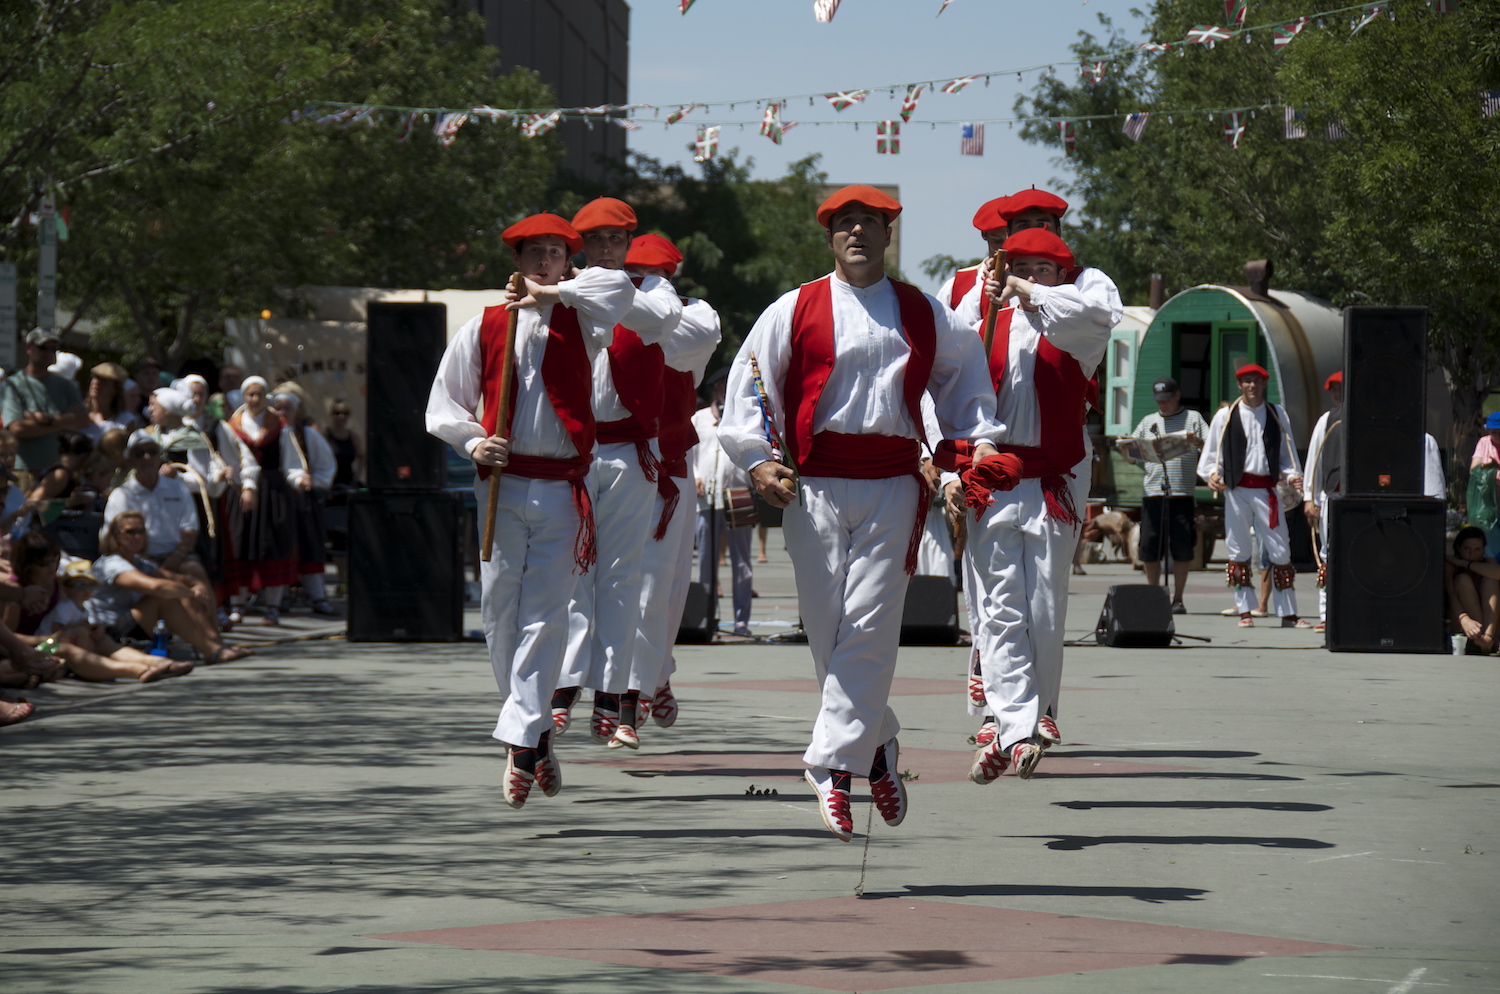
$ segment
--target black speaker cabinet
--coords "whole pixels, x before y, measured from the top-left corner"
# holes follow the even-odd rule
[[[367,361],[368,483],[371,489],[436,490],[446,485],[447,445],[426,432],[425,413],[428,397],[446,346],[446,306],[442,304],[370,302],[367,312]]]
[[[1110,585],[1096,628],[1096,638],[1101,645],[1113,647],[1170,647],[1175,632],[1170,599],[1165,589],[1159,586],[1146,584]]]
[[[350,641],[391,642],[396,641],[436,642],[461,640],[463,636],[463,552],[460,532],[465,516],[460,493],[395,491],[362,491],[349,496],[349,604],[348,637]]]
[[[906,592],[900,636],[900,645],[950,646],[958,644],[959,632],[957,589],[951,579],[944,576],[918,575],[911,578]]]
[[[1329,503],[1330,553],[1328,562],[1326,647],[1333,651],[1440,653],[1450,651],[1443,616],[1443,568],[1445,548],[1445,511],[1443,501],[1426,498],[1365,498],[1344,496]]]
[[[1423,465],[1426,403],[1427,351],[1426,308],[1357,306],[1345,310],[1344,357],[1344,454],[1342,466],[1343,494],[1351,496],[1389,496],[1420,497],[1423,493]]]
[[[693,580],[689,585],[683,613],[675,642],[679,644],[705,644],[711,641],[714,633],[710,624],[708,587],[704,584]]]

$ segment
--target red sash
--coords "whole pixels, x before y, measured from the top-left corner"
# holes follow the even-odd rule
[[[571,459],[559,459],[511,454],[504,472],[522,478],[570,481],[579,524],[575,547],[575,563],[583,574],[597,560],[593,514],[585,480],[595,444],[596,429],[592,408],[592,371],[576,313],[572,309],[556,303],[552,308],[541,368],[543,383],[554,410],[579,454]],[[488,434],[509,437],[518,391],[513,389],[502,433],[499,426],[501,369],[507,349],[514,348],[508,337],[509,312],[502,306],[486,307],[479,330],[484,408],[481,423]],[[478,465],[478,478],[488,480],[492,474],[490,466]]]
[[[1276,488],[1276,478],[1269,476],[1243,473],[1235,489],[1263,489],[1267,491],[1269,498],[1269,505],[1268,526],[1273,529],[1278,527],[1280,521],[1279,508],[1279,500]]]
[[[850,434],[822,431],[815,436],[818,443],[816,455],[801,463],[800,471],[804,476],[855,479],[886,479],[901,476],[911,476],[916,480],[919,490],[916,514],[904,568],[909,576],[915,574],[930,501],[927,482],[920,472],[920,447],[915,439],[895,436]]]

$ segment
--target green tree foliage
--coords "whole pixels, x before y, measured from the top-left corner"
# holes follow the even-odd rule
[[[1145,303],[1150,273],[1162,273],[1170,292],[1203,282],[1242,283],[1245,260],[1269,257],[1277,266],[1276,284],[1322,295],[1338,305],[1382,303],[1428,306],[1432,356],[1450,379],[1455,413],[1453,484],[1461,485],[1483,397],[1500,384],[1500,282],[1484,277],[1500,250],[1500,117],[1482,118],[1478,93],[1500,88],[1500,4],[1467,2],[1446,16],[1422,3],[1402,3],[1351,37],[1347,14],[1309,25],[1280,53],[1274,51],[1269,28],[1210,47],[1192,44],[1162,55],[1128,54],[1114,61],[1098,86],[1045,75],[1030,96],[1017,100],[1018,113],[1078,120],[1076,153],[1063,161],[1075,175],[1067,191],[1084,203],[1067,231],[1080,259],[1113,274],[1128,302]],[[1144,16],[1146,33],[1156,41],[1179,41],[1193,24],[1223,21],[1218,0],[1158,0]],[[1134,47],[1105,17],[1100,38],[1084,34],[1073,49],[1082,62]],[[1308,13],[1305,3],[1269,0],[1251,6],[1250,24],[1280,24]],[[1123,135],[1118,117],[1083,123],[1088,116],[1140,112],[1153,113],[1140,143]],[[1238,149],[1226,141],[1224,110],[1255,108]],[[1056,125],[1039,120],[1022,129],[1030,141],[1060,146]],[[1284,138],[1284,106],[1305,112],[1306,138]],[[1342,128],[1348,137],[1330,139],[1329,127]]]
[[[51,22],[0,46],[0,73],[21,70],[28,59],[47,68],[33,85],[3,91],[0,115],[0,190],[11,222],[0,236],[0,251],[25,263],[32,229],[24,222],[48,186],[72,212],[73,237],[59,254],[59,298],[79,316],[105,320],[98,344],[154,355],[169,368],[215,341],[224,317],[284,308],[276,288],[323,283],[439,287],[491,285],[491,269],[507,265],[499,230],[541,202],[560,153],[554,137],[524,140],[510,123],[472,123],[445,149],[432,134],[432,120],[416,120],[405,142],[390,112],[374,127],[293,121],[315,100],[422,106],[547,106],[552,95],[527,71],[496,77],[499,53],[482,45],[482,21],[463,4],[438,0],[188,0],[179,4],[59,2]],[[3,15],[19,27],[16,4]]]
[[[737,149],[701,164],[699,175],[690,175],[680,167],[639,155],[597,189],[571,181],[556,199],[565,217],[596,195],[612,195],[628,201],[638,213],[640,232],[658,231],[672,240],[685,255],[674,282],[682,293],[707,299],[720,313],[723,335],[719,359],[729,361],[762,311],[779,296],[832,267],[825,230],[816,223],[816,208],[823,198],[824,175],[817,168],[817,155],[794,162],[780,179],[753,180],[754,159],[740,160]]]

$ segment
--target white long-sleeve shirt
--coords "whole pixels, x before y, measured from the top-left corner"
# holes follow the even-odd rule
[[[296,485],[294,475],[301,471],[301,462],[290,438],[284,434],[291,429],[283,423],[279,448],[280,454],[279,469],[284,479],[290,484]],[[252,442],[258,441],[266,429],[266,424],[270,418],[280,419],[280,415],[268,407],[257,417],[245,410],[239,422],[241,429]],[[235,438],[248,459],[249,467],[242,470],[241,488],[256,490],[260,480],[261,468],[255,459],[253,451]]]
[[[616,323],[636,333],[645,345],[661,344],[665,354],[671,346],[684,311],[682,300],[668,281],[659,277],[643,275],[640,287],[636,289],[626,312]],[[616,421],[629,417],[630,413],[618,396],[614,383],[608,354],[602,351],[592,358],[594,416],[600,422]],[[583,273],[594,272],[592,267]]]
[[[706,366],[716,351],[721,340],[720,316],[712,306],[698,298],[687,298],[676,331],[661,342],[666,363],[671,368],[693,374],[695,385],[701,381]]]
[[[724,453],[720,444],[718,411],[711,405],[696,411],[691,420],[699,438],[699,443],[694,449],[694,477],[703,483],[704,495],[698,498],[699,510],[727,507],[725,492],[731,488],[749,488],[751,484],[747,473],[737,465]]]
[[[308,427],[303,433],[303,454],[307,461],[307,467],[305,471],[299,460],[295,471],[290,481],[294,486],[300,487],[304,479],[311,479],[314,490],[330,490],[337,467],[337,463],[330,446],[325,437],[317,430]],[[294,444],[289,430],[288,444]]]
[[[1264,443],[1264,426],[1271,406],[1269,402],[1264,402],[1255,408],[1241,402],[1220,409],[1215,415],[1209,427],[1208,436],[1197,465],[1197,475],[1207,482],[1215,471],[1223,478],[1222,459],[1223,444],[1231,409],[1238,414],[1246,439],[1243,473],[1262,476],[1269,475],[1269,463]],[[1278,406],[1276,410],[1281,432],[1281,478],[1287,480],[1302,475],[1289,420],[1284,410]]]
[[[1034,384],[1034,372],[1038,347],[1044,337],[1054,346],[1072,356],[1078,363],[1085,379],[1093,374],[1108,347],[1111,329],[1118,318],[1099,303],[1098,295],[1085,295],[1070,285],[1047,287],[1037,285],[1031,299],[1038,310],[1031,313],[1017,306],[999,315],[998,320],[1010,319],[1005,377],[998,390],[996,416],[1008,429],[1000,441],[1016,446],[1035,447],[1041,443],[1042,415]],[[1077,411],[1081,432],[1083,411]]]
[[[861,289],[832,275],[830,285],[835,362],[815,409],[813,430],[920,438],[904,400],[903,385],[910,348],[901,327],[896,294],[888,278]],[[772,448],[766,437],[749,361],[752,352],[758,360],[772,416],[783,439],[788,431],[782,388],[791,356],[792,321],[800,289],[784,294],[763,313],[747,337],[731,369],[719,435],[726,454],[746,471],[772,458]],[[994,397],[979,340],[970,328],[957,322],[947,307],[925,293],[935,318],[936,350],[928,387],[945,438],[992,442],[1005,431],[994,415]]]
[[[573,458],[578,454],[553,408],[542,379],[542,364],[554,306],[539,309],[526,308],[519,311],[514,347],[516,404],[511,424],[513,453],[551,458]],[[487,435],[477,416],[483,395],[482,368],[479,338],[482,314],[468,321],[448,344],[430,393],[426,414],[426,429],[467,458]],[[589,268],[574,279],[557,284],[563,306],[574,308],[591,363],[612,341],[613,329],[629,308],[635,290],[624,271]]]
[[[1323,501],[1326,495],[1320,490],[1315,490],[1317,474],[1323,448],[1330,425],[1342,417],[1341,407],[1322,413],[1316,423],[1309,442],[1307,471],[1303,478],[1303,501]]]
[[[1117,287],[1107,275],[1095,268],[1083,268],[1073,282],[1055,287],[1034,286],[1031,302],[1039,306],[1050,300],[1056,309],[1078,310],[1088,315],[1090,319],[1111,329],[1118,325],[1123,316],[1123,305]],[[983,282],[976,281],[955,310],[959,320],[977,330],[981,323],[980,306],[984,288]]]

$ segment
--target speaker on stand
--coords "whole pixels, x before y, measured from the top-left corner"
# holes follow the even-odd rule
[[[1110,585],[1095,631],[1098,644],[1111,647],[1170,647],[1176,633],[1171,608],[1170,596],[1164,587],[1147,584]]]

